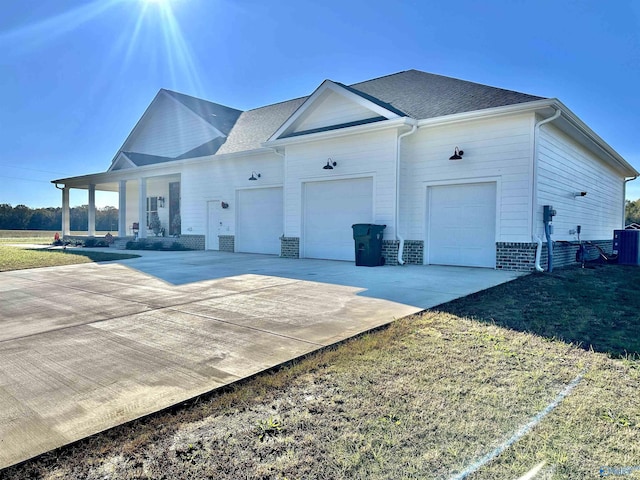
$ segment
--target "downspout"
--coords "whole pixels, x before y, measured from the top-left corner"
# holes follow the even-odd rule
[[[395,205],[396,209],[395,214],[395,235],[399,243],[397,259],[399,265],[404,265],[403,255],[404,243],[404,238],[399,233],[399,223],[400,201],[400,167],[401,145],[401,139],[416,132],[417,128],[417,122],[413,119],[411,119],[413,124],[411,130],[398,136],[397,142],[396,169],[396,192]]]
[[[538,189],[537,186],[538,182],[537,173],[537,169],[539,150],[538,142],[540,127],[545,124],[553,121],[560,117],[562,113],[561,109],[557,108],[555,114],[536,123],[534,127],[534,143],[533,166],[533,170],[532,174],[533,180],[532,205],[531,210],[531,232],[533,241],[537,243],[535,269],[540,272],[544,271],[540,264],[540,257],[542,246],[542,242],[536,233],[535,223],[536,219],[538,195],[537,194]],[[549,236],[548,239],[548,244],[552,244]],[[552,254],[552,246],[549,250],[551,256]]]

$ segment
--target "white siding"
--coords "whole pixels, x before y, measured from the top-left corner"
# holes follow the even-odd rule
[[[230,159],[221,159],[213,157],[211,161],[185,166],[182,175],[181,191],[182,203],[181,217],[183,234],[207,234],[207,201],[212,200],[224,201],[230,205],[227,209],[220,209],[219,221],[223,223],[220,228],[220,234],[227,235],[235,235],[235,227],[237,208],[235,202],[237,189],[248,188],[260,188],[281,186],[283,179],[282,157],[269,153]],[[256,181],[248,181],[253,171],[261,174],[261,178]]]
[[[159,96],[143,119],[137,130],[128,140],[121,150],[170,157],[175,157],[187,152],[217,137],[213,127],[174,100],[165,96]]]
[[[297,132],[362,120],[380,116],[378,114],[341,95],[331,91],[326,91],[305,113],[303,119],[299,122],[294,131]]]
[[[496,223],[496,241],[530,242],[530,216],[532,192],[531,178],[533,149],[532,137],[533,125],[533,115],[518,115],[507,117],[472,121],[449,125],[423,128],[402,140],[401,187],[401,202],[400,229],[405,239],[425,240],[426,228],[425,222],[426,192],[428,185],[441,185],[493,181],[497,182]],[[448,160],[457,145],[464,153],[463,159],[458,161]]]
[[[285,236],[301,237],[303,209],[302,202],[303,183],[352,178],[373,177],[373,221],[377,224],[386,224],[385,238],[394,238],[395,196],[395,178],[396,130],[347,136],[333,139],[286,146],[286,178],[284,192],[285,216]],[[333,170],[322,170],[329,158],[338,164]]]
[[[552,205],[558,214],[553,218],[554,231],[553,238],[557,240],[575,240],[574,236],[569,234],[569,230],[576,229],[577,224],[582,226],[581,238],[586,240],[593,239],[609,239],[613,237],[613,230],[622,228],[623,180],[621,175],[598,160],[596,156],[553,126],[546,125],[541,128],[539,143],[538,184],[538,205],[536,223],[538,234],[543,234],[542,212],[544,205]],[[573,192],[587,191],[586,197],[574,197]]]

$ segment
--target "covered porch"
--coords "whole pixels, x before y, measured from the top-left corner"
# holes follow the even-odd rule
[[[146,238],[156,233],[161,236],[177,236],[181,234],[180,197],[181,177],[179,173],[169,173],[158,175],[151,175],[135,178],[123,177],[122,172],[110,172],[106,173],[51,181],[61,191],[62,201],[62,223],[61,227],[63,239],[71,237],[70,194],[72,189],[87,191],[87,224],[86,237],[96,237],[96,191],[114,192],[118,194],[118,215],[117,238]]]

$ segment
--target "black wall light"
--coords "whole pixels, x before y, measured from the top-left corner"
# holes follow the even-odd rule
[[[256,181],[257,179],[261,177],[261,174],[254,171],[253,171],[250,178],[248,180],[252,181]]]
[[[221,202],[221,206],[223,209],[227,209],[229,206],[229,204],[223,201]]]
[[[462,150],[458,150],[460,149],[456,146],[454,150],[454,154],[448,159],[451,160],[461,160],[463,155],[464,155],[464,151]]]
[[[330,170],[337,166],[337,162],[331,160],[331,158],[329,158],[326,165],[322,167],[322,168],[326,170]]]

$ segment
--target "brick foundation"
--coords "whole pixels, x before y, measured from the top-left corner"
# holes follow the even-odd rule
[[[280,256],[284,258],[299,258],[300,250],[299,246],[300,242],[299,237],[280,237],[281,243],[281,252]]]
[[[235,252],[235,235],[219,235],[219,251],[228,252]]]
[[[535,255],[537,243],[515,242],[496,242],[496,269],[523,271],[531,271],[535,270]],[[576,254],[578,249],[578,245],[566,244],[558,242],[554,242],[553,251],[554,268],[559,267],[576,264]],[[613,240],[592,240],[591,243],[599,246],[604,249],[606,253],[611,253],[613,246]],[[548,263],[548,251],[546,242],[543,242],[540,261],[540,264],[546,271]],[[587,260],[594,260],[598,258],[599,254],[596,248],[587,248]]]
[[[423,265],[424,261],[424,242],[420,240],[405,240],[402,259],[407,264]],[[382,240],[382,255],[385,259],[385,265],[398,265],[397,256],[398,256],[399,240]]]

